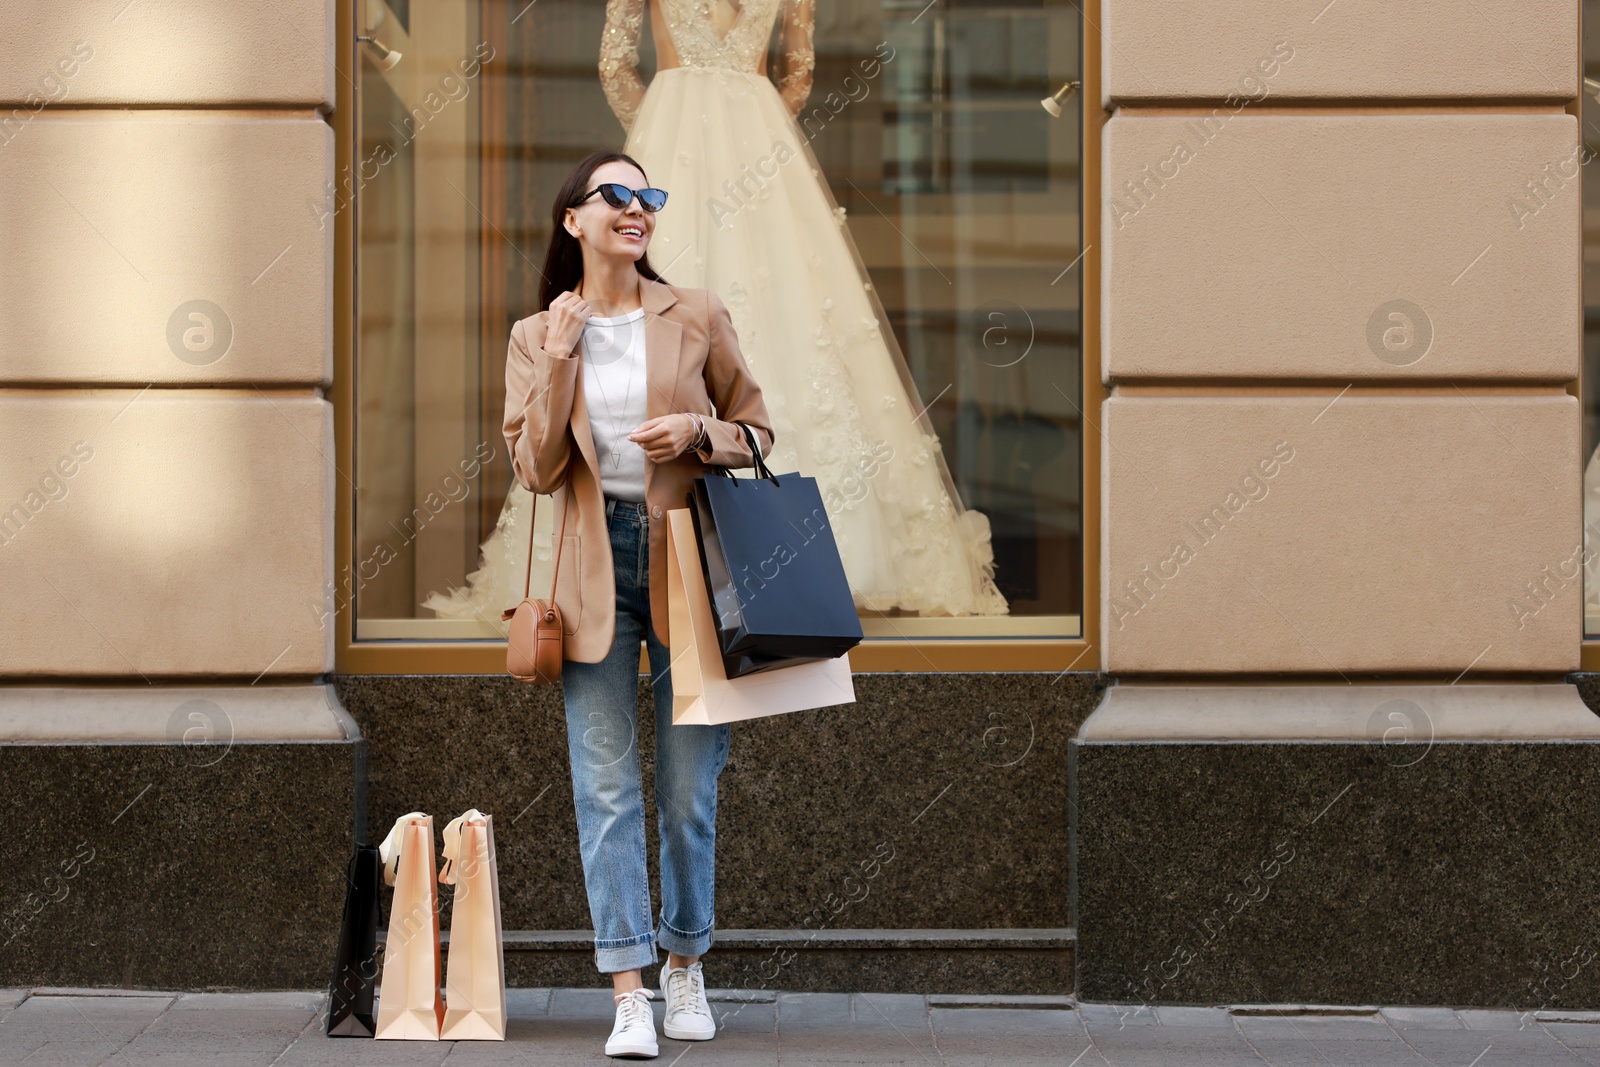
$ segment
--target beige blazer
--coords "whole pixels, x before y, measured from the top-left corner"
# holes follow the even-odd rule
[[[518,482],[535,493],[555,495],[563,545],[555,596],[565,627],[564,659],[597,663],[610,651],[614,636],[616,589],[602,486],[580,377],[582,366],[577,354],[556,358],[542,349],[548,313],[543,311],[514,323],[508,347],[504,433]],[[753,466],[753,458],[736,420],[756,429],[764,456],[770,452],[775,434],[759,388],[740,350],[727,308],[715,292],[641,279],[641,301],[645,311],[647,418],[682,411],[704,415],[709,444],[664,463],[646,463],[646,501],[649,506],[649,562],[651,621],[656,637],[667,644],[666,510],[685,507],[692,480],[710,465],[733,468]]]

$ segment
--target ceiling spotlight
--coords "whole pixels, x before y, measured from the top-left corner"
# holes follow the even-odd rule
[[[1069,80],[1051,96],[1041,100],[1041,106],[1053,117],[1060,117],[1062,113],[1062,105],[1081,87],[1078,81]]]
[[[1591,95],[1600,103],[1600,82],[1593,78],[1588,77],[1584,77],[1583,82],[1583,87],[1584,91]]]
[[[375,37],[360,35],[356,40],[367,42],[376,56],[378,68],[383,71],[392,70],[402,59],[402,53],[390,49]]]

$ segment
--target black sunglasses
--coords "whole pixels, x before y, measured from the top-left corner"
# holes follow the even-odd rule
[[[652,214],[662,209],[666,203],[668,195],[666,191],[655,188],[645,188],[636,190],[619,183],[603,183],[571,203],[571,207],[579,206],[597,193],[614,209],[624,209],[630,204],[634,196],[638,197],[641,207]]]

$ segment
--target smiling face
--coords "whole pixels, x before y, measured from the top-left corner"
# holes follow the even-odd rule
[[[644,210],[635,196],[624,209],[613,208],[598,192],[577,207],[565,209],[564,226],[584,245],[585,253],[621,257],[634,262],[645,254],[655,223],[654,215]],[[618,183],[633,189],[645,188],[649,184],[640,169],[620,160],[613,160],[600,165],[590,177],[584,192],[590,192],[603,183]]]

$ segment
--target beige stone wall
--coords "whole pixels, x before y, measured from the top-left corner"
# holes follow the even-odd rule
[[[1105,480],[1104,627],[1113,669],[1124,672],[1364,672],[1561,671],[1575,669],[1578,643],[1578,495],[1572,488],[1579,444],[1576,400],[1570,396],[1469,394],[1397,395],[1329,389],[1328,395],[1113,396],[1104,406]]]
[[[333,173],[334,139],[326,117],[335,100],[333,0],[237,5],[191,0],[142,0],[134,4],[68,4],[16,0],[0,7],[0,278],[7,304],[0,321],[0,547],[8,594],[0,604],[0,677],[123,678],[141,686],[160,679],[306,676],[333,669],[331,597],[335,478],[332,408],[323,394],[333,371],[333,232],[323,194]]]
[[[1253,114],[1248,109],[1233,117],[1119,114],[1106,124],[1107,247],[1103,309],[1104,371],[1107,382],[1197,378],[1316,378],[1339,381],[1514,379],[1559,383],[1577,377],[1581,339],[1581,207],[1577,119],[1567,114]],[[1390,332],[1389,310],[1400,299],[1421,310],[1409,338]]]
[[[1579,0],[1407,0],[1391,3],[1315,0],[1293,3],[1268,0],[1104,0],[1103,23],[1106,58],[1104,96],[1108,103],[1169,99],[1220,101],[1230,93],[1336,100],[1470,99],[1529,99],[1564,103],[1578,92]]]
[[[1579,134],[1565,106],[1578,90],[1577,0],[1282,5],[1272,0],[1105,0],[1105,103],[1115,109],[1103,132],[1103,332],[1110,399],[1103,422],[1103,634],[1107,668],[1135,679],[1149,674],[1354,676],[1399,671],[1472,681],[1476,672],[1559,673],[1579,666],[1581,596],[1579,410],[1564,386],[1577,375],[1581,343]]]
[[[270,3],[232,3],[221,0],[106,0],[102,2],[53,3],[48,0],[10,0],[0,7],[0,103],[13,103],[28,113],[39,105],[208,107],[221,105],[334,107],[335,95],[335,6],[332,0],[274,0]]]

